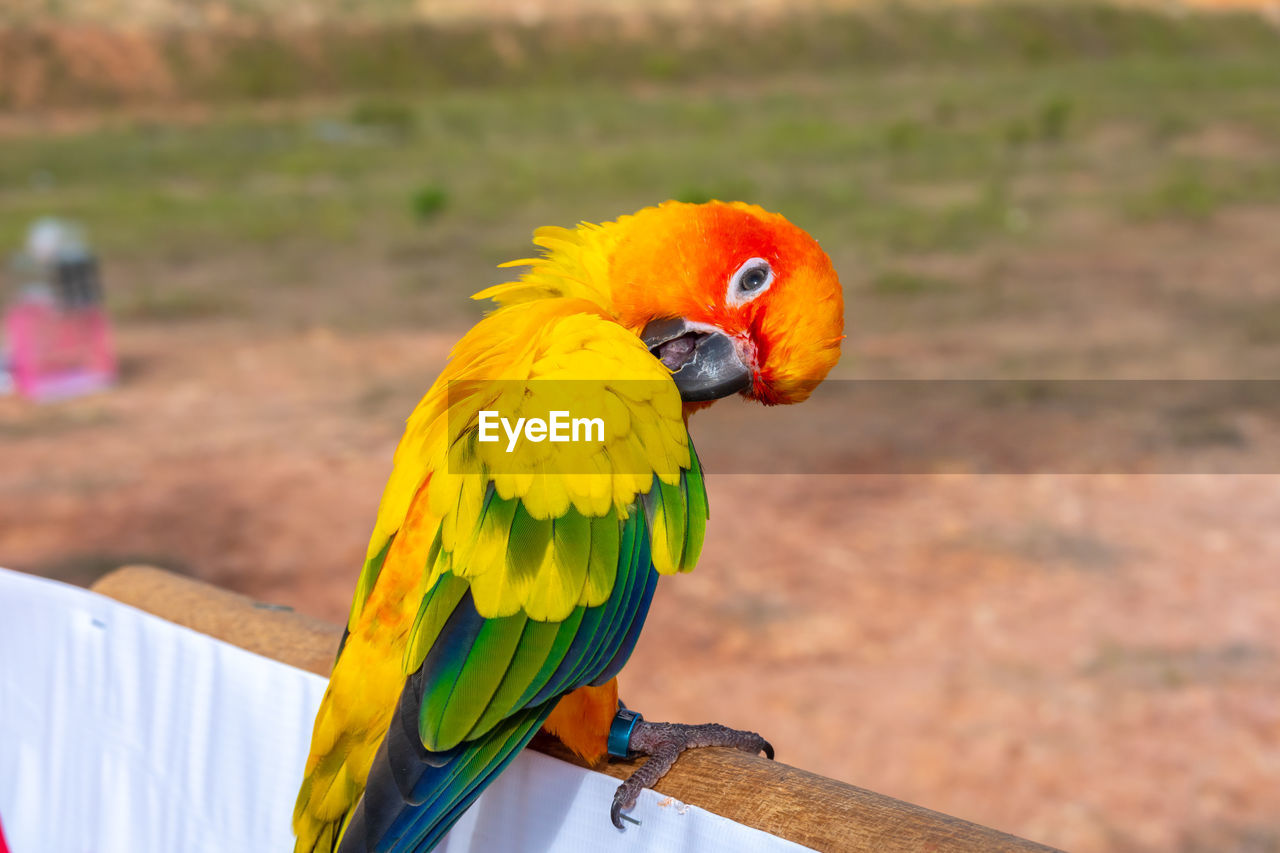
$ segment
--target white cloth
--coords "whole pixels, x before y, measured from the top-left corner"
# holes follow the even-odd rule
[[[290,817],[325,679],[243,650],[85,590],[0,569],[0,821],[13,853],[222,853],[292,850]],[[790,853],[807,849],[646,790],[632,814],[643,823],[619,833],[606,815],[617,780],[526,750],[466,813],[439,849],[445,853],[547,853],[551,851],[624,851],[628,853]]]

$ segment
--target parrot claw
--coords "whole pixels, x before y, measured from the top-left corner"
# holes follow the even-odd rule
[[[626,795],[625,784],[620,786],[615,794],[610,810],[610,818],[615,827],[620,830],[624,829],[623,820],[638,826],[642,822],[621,812],[624,808],[629,809],[635,805],[635,796],[631,798],[630,802],[623,802]]]
[[[775,754],[772,745],[757,733],[733,729],[717,724],[692,725],[660,722],[652,723],[637,718],[632,728],[628,745],[631,754],[648,756],[648,760],[638,768],[616,790],[610,810],[611,821],[619,830],[624,829],[623,820],[638,824],[640,822],[621,813],[634,807],[641,790],[652,787],[668,772],[682,752],[688,749],[712,746],[734,748],[753,754],[764,753],[771,761]]]

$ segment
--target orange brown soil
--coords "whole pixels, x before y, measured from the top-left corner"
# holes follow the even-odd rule
[[[763,732],[788,763],[1075,851],[1274,849],[1280,834],[1280,476],[992,475],[765,476],[709,473],[713,517],[700,569],[661,584],[641,646],[621,679],[624,698],[652,719],[720,722]],[[79,582],[125,562],[147,560],[333,621],[343,619],[402,418],[442,364],[455,333],[262,332],[239,320],[171,325],[125,324],[118,331],[126,373],[112,393],[43,408],[0,397],[0,564]],[[1009,260],[1016,278],[1037,274],[1081,290],[1058,310],[1013,326],[851,335],[846,375],[976,375],[996,357],[1035,350],[1064,353],[1060,373],[1080,375],[1092,365],[1084,349],[1104,352],[1118,375],[1264,375],[1276,352],[1262,349],[1252,364],[1199,346],[1200,360],[1177,361],[1178,341],[1198,332],[1196,316],[1179,321],[1150,310],[1140,291],[1190,279],[1206,289],[1275,297],[1275,286],[1277,213],[1254,211],[1225,217],[1212,233],[1162,225],[1128,234],[1122,247],[1087,229],[1059,248]],[[1090,293],[1113,306],[1094,327],[1082,327],[1072,305],[1083,311]]]

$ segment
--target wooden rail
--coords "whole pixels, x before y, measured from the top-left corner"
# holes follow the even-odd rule
[[[886,851],[993,851],[999,853],[1053,851],[1048,847],[779,763],[733,750],[708,748],[687,751],[655,788],[661,793],[771,834],[822,851]],[[95,591],[150,613],[284,663],[328,676],[341,631],[336,626],[152,567],[123,567],[101,578],[93,587]],[[539,736],[530,747],[573,763],[580,763],[551,737]],[[617,760],[597,769],[624,779],[636,764]]]

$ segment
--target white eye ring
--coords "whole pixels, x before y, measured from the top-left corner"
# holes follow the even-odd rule
[[[751,301],[769,289],[775,278],[772,268],[768,261],[762,258],[755,257],[747,260],[730,276],[727,297],[728,303],[734,307]]]

